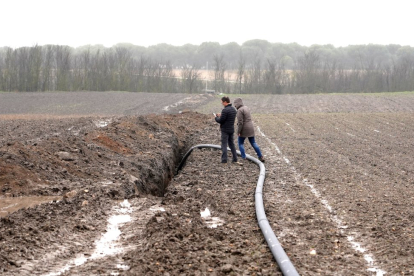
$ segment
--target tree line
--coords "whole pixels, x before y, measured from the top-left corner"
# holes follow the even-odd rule
[[[214,42],[207,42],[197,45],[174,46],[166,44],[145,47],[128,44],[118,44],[109,48],[98,45],[91,45],[75,48],[67,46],[55,45],[24,47],[14,49],[7,47],[0,48],[0,91],[131,91],[138,92],[199,93],[206,87],[205,80],[200,71],[209,68],[208,88],[222,93],[271,93],[275,94],[300,93],[414,91],[414,48],[409,46],[391,45],[354,45],[336,48],[331,45],[315,45],[308,47],[294,43],[290,44],[272,43],[262,40],[251,40],[242,44],[232,43],[221,45]]]

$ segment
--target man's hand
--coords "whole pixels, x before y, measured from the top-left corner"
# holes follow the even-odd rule
[[[219,117],[221,116],[221,113],[217,113],[216,116]]]

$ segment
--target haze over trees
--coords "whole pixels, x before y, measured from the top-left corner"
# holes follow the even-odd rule
[[[205,87],[205,75],[200,74],[209,66],[208,88],[223,93],[268,93],[277,94],[300,93],[359,92],[389,92],[414,90],[414,48],[409,46],[393,45],[353,45],[346,47],[335,47],[331,45],[315,45],[308,47],[294,43],[290,44],[274,43],[263,40],[251,40],[240,45],[234,42],[222,45],[216,42],[206,42],[199,45],[188,44],[181,46],[162,44],[146,47],[129,44],[119,44],[109,48],[99,45],[91,45],[75,48],[67,46],[53,45],[26,47],[14,49],[6,47],[0,48],[0,91],[115,91],[200,93]]]

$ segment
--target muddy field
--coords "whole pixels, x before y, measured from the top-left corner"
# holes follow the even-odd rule
[[[27,118],[79,117],[86,116],[110,116],[158,114],[171,113],[177,113],[186,108],[195,108],[208,102],[214,97],[206,94],[197,95],[166,93],[146,93],[124,92],[70,92],[66,93],[54,92],[27,92],[5,93],[0,93],[0,116],[3,118],[16,118],[16,116]]]
[[[211,96],[150,94],[132,93],[119,97],[120,93],[107,93],[103,110],[112,110],[106,114],[97,112],[103,93],[78,93],[78,105],[64,108],[65,96],[53,95],[40,111],[33,107],[38,97],[0,93],[0,169],[1,218],[0,223],[0,271],[2,275],[281,275],[257,224],[254,206],[254,192],[259,170],[255,164],[245,161],[242,166],[220,164],[220,152],[215,150],[195,150],[182,171],[174,177],[177,164],[185,151],[192,145],[202,143],[219,144],[219,129],[209,114],[221,110],[219,99]],[[311,95],[277,96],[247,95],[242,97],[255,114],[256,138],[266,158],[266,180],[264,186],[264,200],[267,217],[275,233],[300,275],[413,275],[414,261],[412,232],[414,221],[412,206],[414,198],[413,143],[414,93],[376,95]],[[11,200],[20,196],[44,199],[46,203],[11,211]],[[51,112],[53,106],[60,106],[65,112]],[[247,144],[246,151],[253,155],[254,151]]]

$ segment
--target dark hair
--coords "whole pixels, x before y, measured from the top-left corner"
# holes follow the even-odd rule
[[[224,96],[224,97],[221,98],[221,101],[224,102],[230,103],[230,101],[229,97]]]

